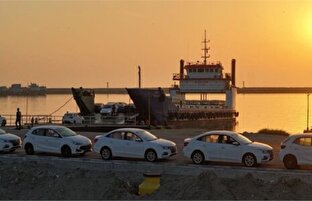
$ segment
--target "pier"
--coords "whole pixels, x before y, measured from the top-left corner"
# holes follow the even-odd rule
[[[240,94],[258,94],[287,93],[312,93],[312,87],[237,87],[237,93]],[[127,92],[125,88],[94,88],[96,94],[127,94]],[[47,88],[47,94],[71,94],[71,88]],[[169,93],[169,88],[161,88],[166,92],[164,93]],[[154,88],[149,88],[152,89]]]

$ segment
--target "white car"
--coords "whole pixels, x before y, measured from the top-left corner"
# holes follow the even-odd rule
[[[91,140],[86,137],[81,135],[77,135],[75,132],[68,128],[63,126],[48,125],[44,126],[39,126],[31,128],[26,134],[23,142],[23,146],[25,150],[26,154],[32,155],[36,152],[40,152],[61,154],[62,156],[67,157],[76,154],[80,154],[82,155],[91,150],[92,146]]]
[[[97,153],[99,153],[104,160],[108,160],[114,157],[142,158],[150,162],[154,162],[158,159],[162,159],[167,158],[177,153],[177,148],[175,143],[171,141],[159,138],[147,131],[142,129],[130,128],[123,128],[114,130],[106,134],[95,138],[95,143],[92,149]]]
[[[197,164],[201,164],[205,161],[214,161],[231,162],[242,163],[248,167],[252,167],[262,163],[267,162],[273,159],[273,151],[272,147],[266,144],[251,141],[247,138],[240,134],[234,132],[228,131],[210,131],[197,136],[193,138],[188,138],[184,140],[184,144],[183,153],[185,157],[192,159],[193,163]]]
[[[6,118],[1,116],[0,114],[0,126],[5,126],[6,124]]]
[[[298,167],[298,165],[312,165],[312,133],[305,133],[303,134],[297,134],[291,135],[287,138],[281,143],[281,149],[279,153],[279,157],[282,162],[283,160],[284,166],[288,169],[294,169]]]
[[[8,133],[5,131],[1,129],[0,130],[0,151],[7,152],[12,152],[16,150],[18,148],[20,148],[22,143],[21,138],[15,135]]]
[[[62,123],[65,124],[80,124],[84,123],[84,119],[85,121],[84,117],[83,117],[76,113],[67,113],[69,112],[65,113],[62,119]]]

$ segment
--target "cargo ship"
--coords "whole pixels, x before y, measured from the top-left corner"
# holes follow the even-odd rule
[[[169,90],[169,94],[167,94],[160,88],[153,89],[135,88],[127,88],[128,93],[140,115],[139,118],[148,124],[157,125],[163,125],[175,128],[198,128],[234,130],[238,113],[235,108],[237,89],[235,85],[235,76],[236,60],[232,59],[231,73],[223,73],[224,68],[221,62],[208,62],[207,60],[209,57],[207,43],[209,42],[206,38],[206,32],[205,32],[203,52],[203,61],[194,63],[189,62],[185,64],[185,60],[180,60],[180,68],[178,73],[173,73],[173,81],[177,82]],[[210,94],[219,94],[225,96],[225,100],[209,100]],[[199,99],[188,99],[189,94],[192,97],[199,95]]]

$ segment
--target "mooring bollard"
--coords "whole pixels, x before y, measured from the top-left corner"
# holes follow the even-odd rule
[[[159,173],[144,173],[143,176],[144,176],[144,180],[139,186],[139,195],[141,196],[150,194],[157,190],[160,186],[160,180],[161,174]]]

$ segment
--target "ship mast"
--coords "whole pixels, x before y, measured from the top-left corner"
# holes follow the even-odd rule
[[[206,65],[207,63],[207,59],[211,56],[208,54],[208,50],[210,50],[210,47],[207,47],[207,43],[211,42],[209,41],[211,40],[207,40],[206,37],[206,31],[205,29],[204,41],[201,42],[204,43],[204,48],[202,50],[204,51],[204,55],[200,58],[203,58],[204,60],[204,64]]]

